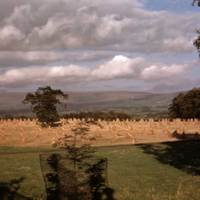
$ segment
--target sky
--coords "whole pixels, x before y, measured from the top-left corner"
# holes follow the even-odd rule
[[[191,5],[192,0],[105,0],[27,0],[0,0],[0,91],[25,91],[37,89],[38,87],[47,85],[67,91],[139,91],[166,92],[185,90],[200,86],[200,62],[197,51],[193,45],[193,41],[197,36],[196,31],[200,26],[200,8]]]

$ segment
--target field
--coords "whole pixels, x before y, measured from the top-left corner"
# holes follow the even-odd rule
[[[154,142],[174,141],[177,140],[173,133],[176,132],[179,134],[187,133],[188,137],[200,133],[200,121],[194,120],[182,121],[178,119],[172,121],[165,119],[166,120],[156,121],[151,120],[145,121],[143,120],[137,121],[91,121],[87,124],[89,125],[89,130],[87,139],[87,143],[97,146],[122,145],[120,144],[134,144]],[[0,145],[3,146],[46,146],[52,146],[58,138],[62,137],[65,134],[70,134],[72,128],[76,127],[80,120],[75,120],[62,120],[62,126],[57,128],[42,128],[36,124],[35,120],[32,121],[28,120],[0,120]]]
[[[199,156],[200,148],[200,142],[196,141],[178,141],[180,142],[157,144],[136,145],[97,148],[97,154],[108,158],[108,181],[110,186],[114,191],[114,198],[120,200],[160,200],[199,200],[200,196],[200,160]],[[1,183],[9,182],[14,179],[19,181],[20,188],[18,193],[23,196],[38,199],[45,197],[45,190],[40,164],[39,154],[42,152],[47,152],[53,149],[35,148],[26,148],[18,147],[14,148],[10,147],[1,147],[0,150],[0,177]]]
[[[89,130],[86,142],[92,144],[97,150],[96,155],[108,158],[108,181],[109,185],[114,191],[115,200],[199,200],[200,196],[200,142],[199,138],[200,128],[200,121],[196,120],[192,120],[182,121],[178,119],[172,121],[166,119],[159,121],[150,120],[130,121],[94,121],[92,120],[88,122]],[[72,128],[76,127],[80,120],[62,120],[62,126],[57,128],[42,128],[38,126],[35,120],[0,120],[0,198],[3,191],[14,187],[17,191],[19,199],[44,199],[46,195],[44,179],[43,180],[44,172],[41,168],[42,163],[40,157],[42,153],[50,153],[55,151],[59,152],[60,150],[53,148],[54,142],[65,134],[70,134]]]

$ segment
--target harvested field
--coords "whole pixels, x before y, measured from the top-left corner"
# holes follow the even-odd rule
[[[150,120],[146,121],[142,120],[138,121],[118,121],[120,120],[112,121],[102,121],[100,120],[96,122],[92,121],[88,122],[90,131],[89,131],[87,139],[90,144],[99,146],[106,145],[132,144],[149,143],[155,142],[174,141],[180,139],[179,135],[183,134],[187,136],[200,136],[200,120],[188,120],[182,121],[178,119],[172,120],[165,119],[165,120],[158,121]],[[62,126],[55,128],[42,128],[37,124],[35,120],[0,120],[0,146],[49,146],[53,144],[57,139],[61,137],[65,134],[70,134],[72,128],[76,127],[80,120],[62,120]],[[174,131],[176,133],[174,136]]]

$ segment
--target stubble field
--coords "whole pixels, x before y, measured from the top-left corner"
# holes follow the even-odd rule
[[[178,119],[172,120],[165,119],[160,121],[149,120],[147,121],[143,120],[137,121],[118,121],[120,120],[112,121],[93,121],[91,120],[87,122],[89,129],[87,136],[87,142],[95,146],[105,146],[127,144],[136,144],[158,142],[172,141],[176,141],[178,137],[174,137],[174,133],[180,134],[194,135],[198,136],[200,132],[200,121],[196,120],[192,120],[182,121]],[[70,134],[72,129],[77,126],[80,120],[69,120],[62,120],[62,126],[55,128],[42,128],[37,124],[35,120],[0,120],[0,145],[3,146],[52,146],[57,140],[59,138],[66,134]],[[84,119],[82,122],[85,123]]]

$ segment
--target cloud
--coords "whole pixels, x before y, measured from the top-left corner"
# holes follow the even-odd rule
[[[12,67],[18,67],[16,66],[23,67],[27,66],[26,67],[38,65],[44,66],[47,65],[55,65],[55,63],[85,63],[83,62],[92,63],[111,58],[115,52],[109,51],[94,51],[90,50],[80,51],[74,50],[76,51],[42,51],[38,50],[40,51],[1,51],[0,56],[0,64],[1,68]]]
[[[0,46],[2,50],[5,49],[7,49],[7,47],[10,47],[15,45],[15,48],[20,45],[22,44],[20,44],[25,37],[25,35],[18,29],[14,26],[10,25],[6,25],[8,26],[4,26],[1,30],[0,28]]]
[[[189,60],[191,54],[195,50],[192,43],[195,37],[195,29],[199,23],[200,13],[192,12],[177,13],[168,11],[158,11],[148,10],[143,4],[144,1],[134,0],[81,0],[77,1],[67,0],[28,0],[15,0],[13,1],[0,1],[0,87],[23,87],[29,85],[53,83],[63,85],[79,82],[84,83],[90,83],[112,81],[119,81],[119,85],[121,79],[129,81],[132,80],[138,85],[142,82],[147,85],[162,85],[168,87],[168,80],[177,85],[173,79],[184,80],[193,69],[178,59],[184,55],[189,55]]]
[[[82,48],[87,49],[91,48],[100,49],[142,52],[190,52],[193,50],[192,43],[188,43],[194,38],[195,33],[194,28],[199,22],[200,14],[196,13],[190,13],[178,14],[165,11],[149,11],[145,9],[139,1],[133,0],[120,1],[116,0],[109,0],[103,3],[99,0],[83,0],[79,1],[61,0],[60,1],[50,0],[38,1],[40,0],[22,1],[18,0],[18,4],[11,1],[6,2],[13,6],[13,10],[0,18],[1,29],[0,30],[0,50],[24,50],[28,51],[35,50],[45,50]]]
[[[23,66],[27,66],[37,64],[44,64],[56,61],[60,59],[63,59],[64,57],[63,53],[55,52],[49,51],[51,52],[45,51],[31,51],[27,52],[19,51],[2,51],[0,54],[0,63],[1,67],[10,67],[18,65],[22,67]]]
[[[172,79],[178,75],[183,75],[184,71],[185,73],[187,69],[187,65],[181,65],[173,64],[168,66],[166,65],[152,65],[146,68],[142,71],[141,75],[144,80],[153,80],[151,81],[159,80],[168,79],[166,80]]]
[[[167,82],[172,79],[182,77],[187,70],[187,65],[167,65],[160,63],[148,63],[144,58],[140,57],[131,58],[121,55],[117,55],[111,59],[93,68],[84,66],[74,65],[71,64],[66,66],[48,66],[42,67],[38,66],[32,67],[14,68],[5,70],[3,70],[0,75],[0,85],[9,85],[36,84],[41,84],[46,82],[61,83],[66,83],[96,81],[104,80],[127,79],[147,81],[153,81],[162,80],[162,82]]]
[[[117,56],[116,56],[111,60],[101,65],[92,71],[91,75],[99,79],[108,79],[121,78],[125,77],[125,78],[137,76],[137,74],[139,71],[140,70],[140,66],[144,63],[144,59],[142,58],[140,58],[130,59],[124,56],[120,55],[119,55]]]
[[[81,67],[74,65],[71,65],[67,66],[63,67],[65,66],[41,67],[32,67],[26,68],[28,67],[12,69],[7,70],[0,75],[0,84],[7,85],[14,85],[29,84],[36,83],[34,84],[42,83],[50,81],[52,81],[63,82],[61,81],[67,82],[76,81],[74,80],[85,78],[88,74],[88,69],[85,69]]]

